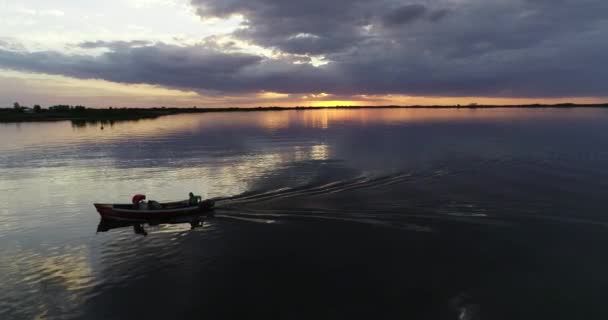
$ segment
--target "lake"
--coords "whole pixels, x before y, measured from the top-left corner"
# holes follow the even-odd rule
[[[608,289],[608,218],[605,211],[608,192],[608,109],[578,108],[498,109],[382,109],[277,111],[189,114],[110,124],[64,122],[0,124],[0,319],[184,319],[195,318],[352,319],[608,319],[608,307],[603,300]],[[100,219],[92,203],[129,203],[132,195],[140,192],[157,201],[186,199],[189,191],[208,197],[233,197],[218,203],[215,215],[196,226],[188,221],[98,230]]]

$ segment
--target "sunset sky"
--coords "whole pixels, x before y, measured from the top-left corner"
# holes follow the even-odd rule
[[[608,0],[376,0],[116,0],[94,1],[72,0],[0,0],[0,107],[10,107],[15,100],[25,104],[83,104],[94,107],[121,106],[148,107],[163,106],[251,106],[433,104],[498,104],[574,102],[589,103],[608,102]]]

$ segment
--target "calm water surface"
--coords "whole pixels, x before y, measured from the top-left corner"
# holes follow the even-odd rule
[[[607,319],[608,265],[608,110],[593,109],[383,110],[320,110],[182,115],[111,124],[74,124],[70,122],[0,124],[0,319],[175,319],[200,318],[351,319]],[[128,202],[133,193],[144,193],[156,201],[184,199],[190,191],[209,197],[234,197],[218,203],[217,214],[195,229],[188,221],[144,226],[147,236],[136,234],[131,226],[97,233],[99,221],[93,202]]]

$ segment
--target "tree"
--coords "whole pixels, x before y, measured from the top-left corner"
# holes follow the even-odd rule
[[[40,113],[42,110],[41,106],[37,104],[38,105],[34,105],[33,109],[35,113]]]
[[[56,105],[49,108],[51,111],[60,112],[69,112],[70,110],[70,106],[68,105]]]
[[[15,110],[19,110],[21,109],[21,105],[17,102],[14,102],[13,107]]]

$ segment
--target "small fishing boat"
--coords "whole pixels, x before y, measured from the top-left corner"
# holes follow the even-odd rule
[[[95,203],[94,205],[102,218],[129,221],[144,221],[168,219],[188,215],[211,215],[216,201],[210,200],[201,201],[193,205],[189,199],[181,201],[164,203],[158,203],[158,207],[145,209],[138,208],[137,204],[101,204]]]

